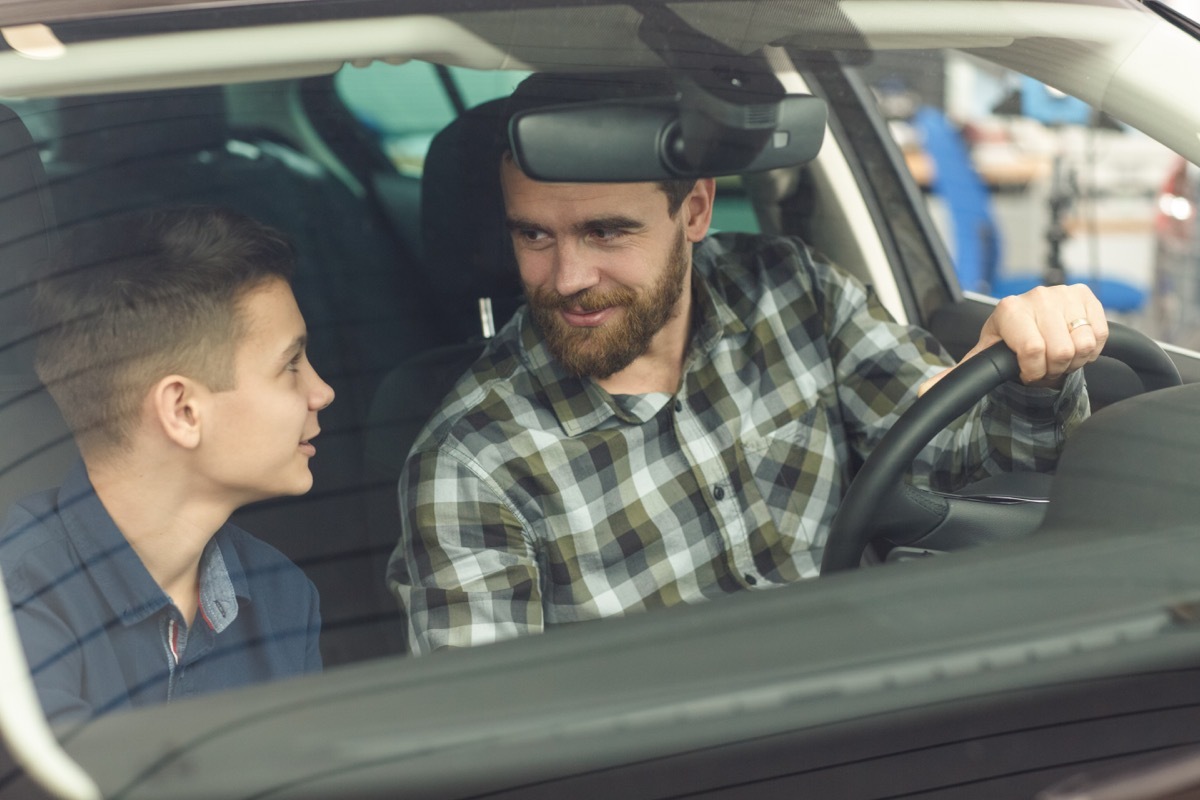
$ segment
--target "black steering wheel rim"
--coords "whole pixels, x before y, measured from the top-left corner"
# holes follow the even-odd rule
[[[947,504],[946,496],[909,487],[903,482],[906,469],[933,437],[1002,383],[1019,379],[1017,357],[1001,342],[967,360],[917,400],[880,441],[852,482],[832,523],[822,559],[821,574],[825,574],[858,567],[870,542],[881,536],[882,518],[894,522],[905,514],[881,513],[888,507],[904,507],[929,517],[931,526],[945,516]],[[1143,393],[1182,384],[1179,372],[1165,352],[1150,338],[1123,324],[1111,322],[1103,354],[1129,366],[1141,381]]]

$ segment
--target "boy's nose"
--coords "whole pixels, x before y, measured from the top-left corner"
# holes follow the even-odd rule
[[[313,375],[316,381],[316,385],[310,395],[310,407],[314,410],[320,411],[326,408],[333,402],[335,395],[333,388],[322,379],[314,370]]]

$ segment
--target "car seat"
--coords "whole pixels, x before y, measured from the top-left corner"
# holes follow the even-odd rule
[[[8,107],[0,106],[0,440],[5,444],[0,460],[0,516],[6,515],[11,505],[29,493],[58,485],[78,453],[69,430],[33,368],[33,335],[27,316],[35,279],[52,251],[56,223],[37,144],[22,120]]]
[[[365,457],[368,480],[384,482],[392,488],[388,496],[369,510],[374,540],[386,545],[378,575],[382,583],[387,561],[400,536],[397,484],[405,460],[415,438],[456,381],[480,355],[489,336],[506,323],[523,300],[523,293],[504,220],[499,171],[500,159],[508,144],[503,129],[505,100],[500,98],[467,110],[433,138],[425,160],[421,190],[422,252],[421,264],[434,291],[428,302],[443,318],[443,327],[451,332],[449,342],[403,360],[383,378],[370,406]]]
[[[507,322],[524,298],[504,218],[499,172],[500,159],[507,147],[503,123],[506,99],[486,102],[463,113],[434,137],[426,157],[422,181],[422,264],[434,292],[430,300],[451,332],[451,340],[442,346],[422,352],[399,364],[383,378],[368,415],[370,434],[365,455],[370,473],[395,484],[415,437],[451,387],[482,351],[487,336]],[[396,517],[394,531],[398,535],[400,521]]]

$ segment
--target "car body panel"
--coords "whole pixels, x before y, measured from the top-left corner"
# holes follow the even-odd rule
[[[1178,483],[1127,484],[1129,506],[1146,509],[1144,530],[1066,527],[1033,539],[957,556],[833,577],[769,593],[554,631],[543,637],[425,658],[343,663],[398,652],[401,623],[381,577],[396,531],[395,475],[374,473],[357,460],[370,446],[372,393],[339,387],[311,496],[245,509],[238,522],[286,551],[322,587],[328,673],[112,716],[55,731],[89,778],[55,790],[62,796],[89,797],[88,779],[113,797],[393,797],[683,796],[1025,797],[1081,769],[1179,750],[1200,742],[1200,642],[1195,629],[1200,532],[1186,521],[1153,525],[1155,508],[1194,494],[1195,438],[1163,431],[1137,459],[1177,458]],[[270,165],[286,165],[289,181],[262,181],[263,192],[344,203],[349,216],[324,215],[319,203],[296,226],[323,238],[319,262],[386,304],[392,292],[410,290],[407,305],[381,321],[376,304],[313,327],[313,347],[342,369],[334,378],[362,389],[411,356],[434,360],[466,352],[437,326],[444,309],[420,293],[428,275],[410,269],[422,250],[418,176],[393,170],[384,150],[356,154],[371,126],[338,105],[334,74],[374,63],[420,62],[489,72],[658,66],[661,60],[637,39],[637,9],[616,3],[340,2],[10,2],[0,2],[0,95],[52,132],[39,141],[60,198],[96,165],[62,155],[56,113],[98,103],[114,108],[80,138],[120,129],[121,93],[193,88],[222,132],[189,152],[187,167],[235,163],[205,198]],[[1200,161],[1200,83],[1193,78],[1200,44],[1134,2],[1077,3],[935,0],[917,5],[899,0],[670,3],[679,16],[741,53],[762,47],[788,89],[822,95],[834,110],[820,156],[803,170],[747,179],[746,202],[770,232],[797,233],[871,285],[897,319],[929,325],[957,356],[969,349],[991,301],[960,292],[951,258],[866,83],[849,68],[875,49],[952,48],[1040,78],[1145,131],[1193,161]],[[343,330],[364,324],[384,340],[377,360],[337,362]],[[6,492],[47,441],[6,442],[0,474]],[[0,763],[0,798],[36,795],[11,751]],[[800,183],[813,194],[807,217],[787,219],[785,189]],[[0,725],[14,741],[33,724],[0,702]],[[1200,357],[1181,349],[1172,353],[1188,381],[1200,380]],[[313,281],[313,304],[340,297],[338,289]],[[1103,367],[1088,372],[1097,388],[1119,384]],[[18,656],[20,648],[0,624],[0,652]],[[13,27],[45,23],[29,41]],[[39,420],[28,433],[35,438],[54,427]],[[475,330],[474,307],[458,311]],[[1112,453],[1128,446],[1114,434]]]

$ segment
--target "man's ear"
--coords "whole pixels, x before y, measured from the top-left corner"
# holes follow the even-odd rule
[[[697,180],[695,185],[689,195],[685,198],[681,207],[681,212],[684,216],[684,228],[687,239],[692,242],[699,242],[707,235],[711,222],[715,197],[715,180],[711,178],[702,178]]]
[[[169,375],[155,384],[148,399],[154,421],[168,439],[181,447],[192,449],[199,445],[203,405],[204,388],[188,378],[177,375]]]

